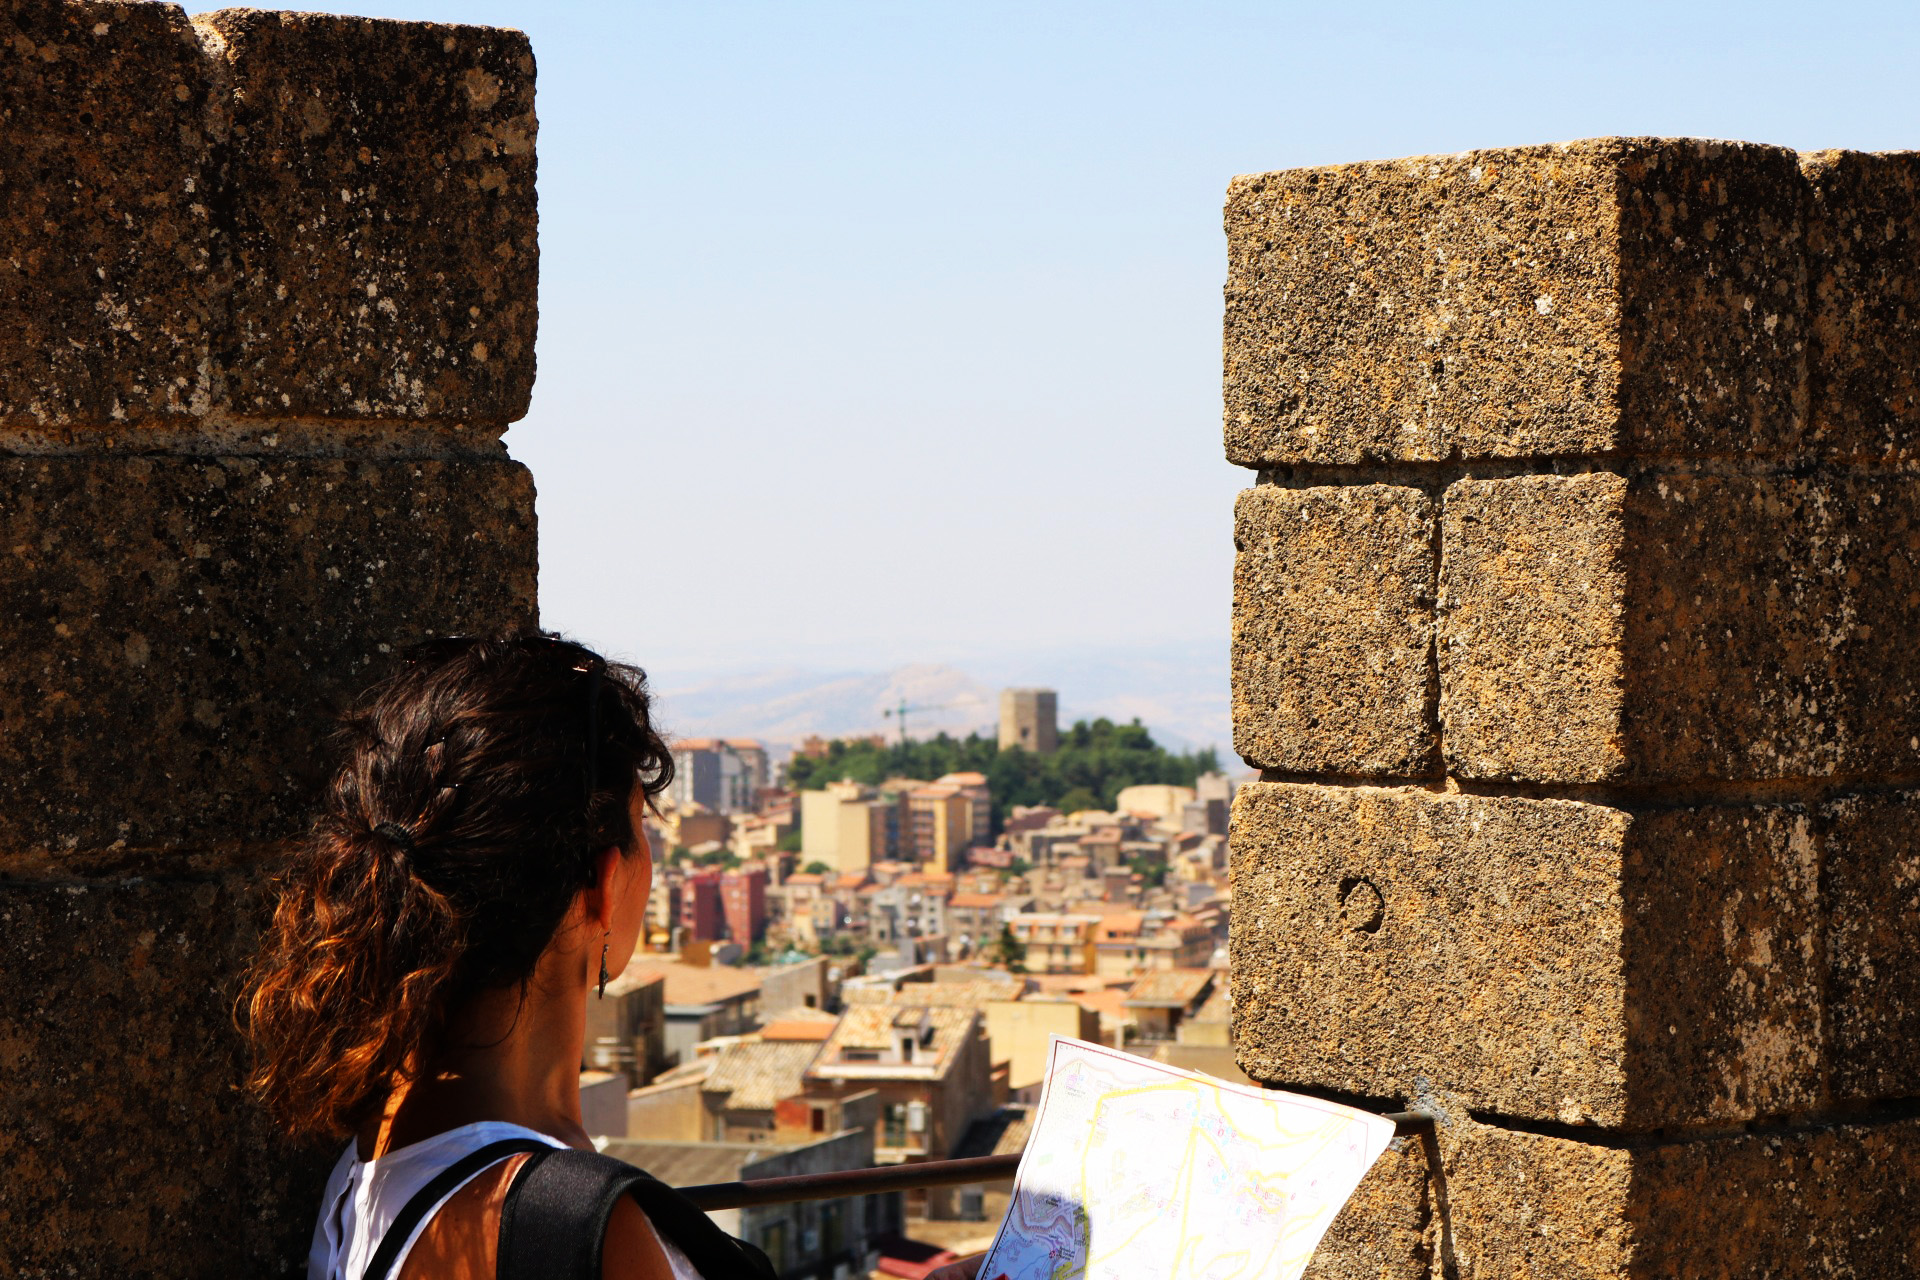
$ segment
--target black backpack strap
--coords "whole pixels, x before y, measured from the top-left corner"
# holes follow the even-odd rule
[[[707,1215],[673,1189],[631,1165],[594,1151],[550,1149],[534,1155],[519,1171],[507,1196],[500,1227],[496,1280],[600,1280],[605,1229],[614,1207],[622,1196],[632,1196],[660,1236],[676,1245],[705,1280],[774,1280],[775,1273],[763,1252],[722,1232]]]
[[[445,1168],[410,1198],[386,1230],[377,1249],[362,1275],[362,1280],[386,1280],[399,1254],[422,1221],[447,1197],[468,1180],[493,1164],[514,1154],[554,1150],[549,1144],[530,1139],[501,1139],[479,1148]]]

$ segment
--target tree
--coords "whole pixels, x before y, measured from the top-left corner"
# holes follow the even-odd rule
[[[1158,888],[1164,884],[1168,871],[1166,863],[1141,856],[1136,856],[1129,861],[1128,866],[1131,871],[1142,876],[1145,884],[1150,887]]]
[[[1053,806],[1065,813],[1071,813],[1083,810],[1095,810],[1104,808],[1100,796],[1084,786],[1076,786],[1059,797]]]
[[[1001,932],[994,945],[998,960],[1012,973],[1025,973],[1026,947],[1014,934],[1009,923],[1003,923]]]
[[[802,833],[796,829],[779,838],[775,848],[781,852],[798,853],[802,851]]]
[[[833,869],[826,863],[817,860],[807,864],[803,869],[805,873],[824,876],[832,874]]]
[[[951,772],[978,772],[986,777],[992,796],[994,835],[998,832],[1012,806],[1050,805],[1057,808],[1111,808],[1121,788],[1152,783],[1192,786],[1198,774],[1218,770],[1218,756],[1212,749],[1174,754],[1157,745],[1138,719],[1123,725],[1103,718],[1077,722],[1064,734],[1057,752],[1043,757],[1019,748],[1000,751],[995,740],[975,734],[960,739],[944,733],[930,739],[880,745],[869,741],[833,740],[821,756],[795,758],[788,766],[789,783],[797,789],[819,789],[842,778],[872,786],[894,777],[930,780]]]

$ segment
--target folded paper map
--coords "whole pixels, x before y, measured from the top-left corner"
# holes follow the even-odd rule
[[[1228,1083],[1078,1040],[1054,1037],[1039,1111],[1017,1173],[1011,1206],[978,1273],[979,1280],[1297,1280],[1336,1214],[1395,1133],[1391,1120],[1321,1100]]]

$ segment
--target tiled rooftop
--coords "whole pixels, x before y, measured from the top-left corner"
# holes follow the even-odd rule
[[[640,972],[656,972],[666,980],[665,1002],[670,1005],[700,1005],[721,1003],[755,993],[762,987],[760,971],[719,966],[697,966],[650,956],[645,964],[637,966]],[[636,973],[636,966],[631,964],[626,972],[630,975]]]
[[[728,1093],[726,1107],[739,1110],[770,1110],[782,1099],[801,1092],[804,1072],[819,1051],[820,1043],[812,1041],[760,1041],[730,1045],[715,1056],[715,1064],[703,1087],[705,1093]]]
[[[971,1033],[980,1015],[972,1009],[929,1005],[922,1001],[902,999],[890,1003],[848,1007],[831,1037],[825,1043],[809,1074],[826,1078],[899,1078],[937,1079],[946,1076],[959,1056],[957,1051]],[[928,1044],[916,1044],[913,1063],[843,1061],[846,1050],[864,1051],[890,1055],[897,1052],[899,1034],[894,1021],[904,1013],[910,1014],[916,1027],[923,1011],[932,1034]]]
[[[1137,1007],[1169,1007],[1186,1008],[1202,996],[1213,982],[1214,972],[1209,969],[1184,969],[1149,974],[1137,980],[1127,998],[1126,1004]]]

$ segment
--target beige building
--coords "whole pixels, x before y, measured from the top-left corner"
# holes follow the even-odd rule
[[[907,792],[907,807],[910,826],[912,857],[921,865],[950,875],[964,864],[964,852],[970,845],[973,806],[971,798],[954,784],[928,784]]]
[[[1116,812],[1135,816],[1178,827],[1182,821],[1186,806],[1195,802],[1197,793],[1191,788],[1165,784],[1142,784],[1121,789],[1117,795],[1114,807]]]
[[[877,796],[872,788],[853,782],[830,783],[820,791],[801,791],[800,796],[802,866],[820,862],[841,873],[862,872],[874,862],[887,858],[893,846],[898,822],[898,809]]]
[[[872,1090],[878,1093],[879,1122],[875,1132],[875,1159],[880,1163],[911,1163],[948,1158],[972,1122],[997,1110],[989,1045],[979,1010],[902,1002],[849,1006],[806,1074],[809,1098],[831,1098]],[[946,1188],[908,1193],[910,1206],[920,1206],[928,1217],[951,1217],[957,1193]]]
[[[1125,977],[1143,974],[1202,968],[1209,964],[1216,946],[1214,931],[1209,925],[1191,915],[1154,912],[1127,911],[1106,915],[1095,929],[1096,972],[1105,977]]]
[[[1057,1035],[1098,1043],[1101,1031],[1099,1014],[1065,995],[990,1001],[983,1007],[993,1060],[1010,1064],[1008,1087],[1016,1093],[1038,1086],[1044,1080],[1051,1037]]]
[[[958,772],[947,774],[936,780],[936,785],[956,786],[969,803],[968,822],[965,841],[968,846],[985,846],[992,840],[992,808],[991,791],[986,776],[977,772]]]
[[[1025,967],[1028,972],[1039,974],[1093,974],[1096,970],[1095,931],[1103,918],[1095,915],[1055,913],[1021,913],[1007,920],[1016,940],[1025,947]]]
[[[998,745],[1004,751],[1017,747],[1041,755],[1050,754],[1058,749],[1057,694],[1050,688],[1004,689],[1001,694]]]

